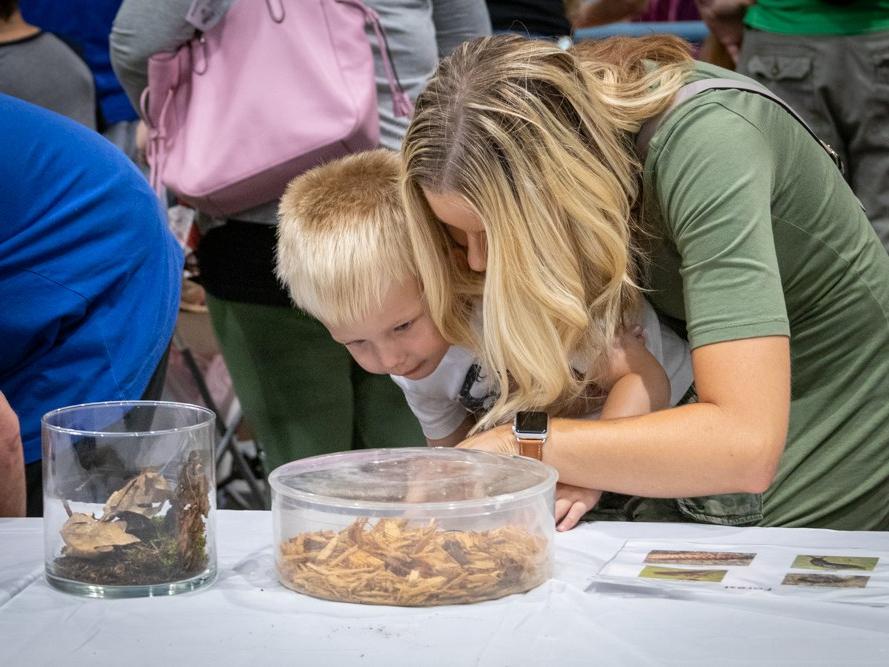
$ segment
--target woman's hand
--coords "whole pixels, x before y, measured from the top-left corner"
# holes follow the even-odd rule
[[[561,532],[574,528],[585,513],[596,506],[603,492],[562,483],[558,483],[556,487],[555,517],[557,530]]]
[[[556,488],[555,517],[558,531],[567,531],[574,527],[586,512],[595,507],[601,496],[601,491],[559,483]],[[519,448],[512,431],[511,425],[505,424],[478,434],[462,442],[458,447],[475,449],[505,455],[519,455]]]
[[[512,428],[511,424],[505,424],[477,434],[460,443],[457,447],[476,449],[493,453],[508,455],[519,455],[519,447],[512,432]]]

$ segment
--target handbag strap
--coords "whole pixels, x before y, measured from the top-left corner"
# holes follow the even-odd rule
[[[164,193],[160,175],[163,170],[166,159],[166,117],[173,98],[174,92],[172,88],[166,91],[165,98],[161,108],[157,122],[153,125],[148,113],[148,97],[149,89],[146,88],[140,97],[140,105],[142,116],[149,128],[149,135],[146,147],[145,157],[149,167],[149,183],[159,198],[163,199]]]
[[[392,58],[387,39],[377,12],[358,0],[335,0],[340,3],[351,5],[364,13],[366,23],[373,29],[381,56],[384,70],[393,100],[393,109],[395,117],[409,117],[413,112],[413,104],[403,87],[398,77],[394,62]]]
[[[820,144],[843,175],[845,175],[845,167],[842,159],[831,146],[822,140],[818,136],[799,114],[788,104],[765,87],[753,81],[744,81],[726,78],[710,78],[700,80],[684,85],[679,89],[668,107],[660,113],[644,122],[637,135],[635,141],[636,152],[640,160],[644,163],[647,155],[650,141],[656,131],[666,117],[676,108],[699,93],[708,90],[716,90],[735,89],[758,94],[775,102],[782,107],[805,128],[810,135]]]

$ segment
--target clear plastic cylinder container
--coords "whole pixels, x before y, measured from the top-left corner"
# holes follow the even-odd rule
[[[472,449],[418,448],[363,450],[308,458],[283,465],[270,474],[277,572],[282,583],[297,592],[334,601],[404,606],[421,606],[472,603],[527,591],[545,582],[552,574],[554,524],[553,511],[556,470],[529,458],[500,456]]]
[[[47,581],[60,590],[91,597],[132,597],[176,594],[209,585],[216,576],[214,414],[203,407],[170,402],[128,401],[76,405],[48,412],[42,419],[45,567]]]

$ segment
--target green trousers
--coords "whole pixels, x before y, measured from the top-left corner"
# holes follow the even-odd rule
[[[351,449],[425,445],[425,439],[399,388],[387,376],[371,375],[357,365],[343,346],[333,341],[326,329],[316,320],[295,309],[235,302],[207,296],[207,300],[213,326],[245,415],[264,454],[264,464],[268,472],[293,459]]]

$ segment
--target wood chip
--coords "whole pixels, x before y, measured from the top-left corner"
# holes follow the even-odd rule
[[[420,606],[471,603],[526,591],[544,582],[549,576],[548,544],[546,539],[517,526],[508,526],[481,532],[440,530],[434,520],[418,527],[410,526],[407,519],[381,519],[371,527],[367,518],[360,518],[339,532],[327,531],[300,534],[281,544],[278,557],[278,570],[283,583],[296,591],[316,597],[345,602],[409,606]]]

